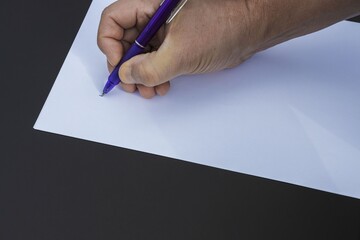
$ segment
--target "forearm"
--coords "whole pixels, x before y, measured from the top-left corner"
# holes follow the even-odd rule
[[[360,0],[305,0],[301,1],[297,0],[247,0],[253,3],[249,5],[253,7],[248,9],[251,11],[255,11],[255,18],[263,23],[259,29],[261,38],[262,39],[259,43],[258,50],[265,49],[293,38],[308,34],[329,26],[340,21],[360,14]]]

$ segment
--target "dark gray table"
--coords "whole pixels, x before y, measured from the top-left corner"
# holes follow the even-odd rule
[[[32,127],[58,73],[90,3],[90,0],[34,1],[19,1],[2,0],[0,4],[1,56],[1,138],[0,183],[0,239],[4,240],[107,239],[247,239],[342,239],[360,240],[360,201],[345,197],[245,175],[99,144],[35,131]]]

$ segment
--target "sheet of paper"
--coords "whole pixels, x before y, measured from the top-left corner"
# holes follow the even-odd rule
[[[81,28],[35,125],[35,129],[136,150],[281,181],[340,194],[360,198],[360,63],[357,59],[360,55],[360,24],[343,22],[316,33],[287,42],[259,54],[237,68],[212,74],[180,77],[172,81],[172,88],[167,96],[146,100],[135,94],[127,94],[118,88],[102,99],[99,94],[108,75],[105,58],[96,46],[96,35],[101,12],[111,1],[94,0]]]

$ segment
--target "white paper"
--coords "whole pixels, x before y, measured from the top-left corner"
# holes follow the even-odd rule
[[[108,75],[105,58],[98,49],[96,43],[97,28],[102,10],[111,1],[95,0],[90,9],[43,108],[34,128],[40,130],[160,155],[201,164],[281,181],[349,196],[360,198],[360,66],[359,62],[360,50],[360,24],[343,22],[316,33],[287,42],[259,54],[237,68],[212,74],[180,77],[172,81],[172,88],[167,96],[146,100],[135,94],[127,94],[118,88],[102,99],[99,94]]]

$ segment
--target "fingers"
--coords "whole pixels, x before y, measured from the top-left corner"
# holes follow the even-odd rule
[[[148,1],[136,0],[122,0],[114,3],[105,9],[102,14],[98,32],[98,45],[102,52],[106,55],[108,68],[110,73],[118,63],[126,51],[134,41],[160,4],[161,0],[152,0]],[[127,92],[134,93],[137,89],[143,98],[151,98],[158,94],[162,96],[166,94],[170,87],[170,83],[164,80],[159,81],[160,78],[153,82],[158,84],[149,84],[148,80],[138,83],[134,81],[121,83],[121,87]],[[165,39],[165,34],[163,28],[157,33],[157,38],[150,43],[151,48],[157,49],[160,45],[160,41],[157,39]],[[163,74],[160,79],[171,79],[171,76]],[[139,72],[139,70],[135,69],[134,73]],[[150,78],[155,78],[155,73]],[[148,72],[154,69],[147,69]]]
[[[131,41],[135,39],[137,32],[133,30],[129,31],[124,31],[133,28],[136,30],[140,22],[142,24],[146,24],[142,22],[147,22],[150,16],[155,12],[156,8],[157,0],[149,1],[146,2],[138,0],[123,0],[121,1],[117,1],[106,8],[102,14],[98,31],[98,37],[97,39],[98,45],[101,50],[106,56],[111,66],[116,66],[124,53],[124,48],[120,41]]]
[[[136,84],[127,84],[121,83],[121,86],[123,90],[129,93],[133,93],[137,90],[139,90],[140,95],[145,98],[148,99],[152,98],[156,95],[162,96],[166,95],[170,88],[170,82],[167,82],[155,87],[147,87],[139,84],[135,85]]]
[[[142,54],[134,57],[128,61],[123,64],[120,69],[120,77],[124,83],[129,84],[140,84],[149,87],[154,87],[169,81],[182,73],[183,64],[180,64],[179,57],[172,49],[176,49],[176,47],[168,47],[168,45],[163,43],[158,51],[154,51],[150,53]]]
[[[131,29],[126,29],[124,32],[124,34],[122,40],[127,42],[131,44],[132,44],[139,35],[140,33],[140,31],[135,28],[129,28]]]
[[[123,90],[129,93],[134,93],[137,89],[136,85],[134,84],[125,84],[121,82],[122,83],[120,83]]]
[[[148,99],[152,98],[157,95],[162,96],[166,95],[170,88],[170,82],[166,82],[155,87],[147,87],[143,85],[138,84],[136,85],[138,90],[139,90],[140,95],[145,98]]]
[[[155,92],[156,90],[157,95],[162,96],[166,95],[170,88],[170,82],[166,82],[162,84],[155,87]]]
[[[123,54],[124,50],[122,45],[120,41],[123,37],[125,28],[120,26],[122,25],[117,22],[113,16],[114,14],[114,7],[119,4],[116,2],[105,9],[102,14],[98,31],[97,43],[101,51],[105,54],[110,65],[114,67],[120,60]]]
[[[155,88],[151,87],[147,87],[143,85],[137,84],[137,89],[138,89],[141,96],[147,99],[151,99],[152,98],[156,95]]]

